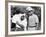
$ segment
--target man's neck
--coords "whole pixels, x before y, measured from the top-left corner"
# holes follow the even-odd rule
[[[30,16],[34,15],[32,14],[28,15]]]

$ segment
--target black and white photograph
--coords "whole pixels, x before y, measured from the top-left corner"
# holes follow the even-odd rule
[[[34,7],[28,6],[30,7],[26,6],[11,6],[11,31],[24,31],[31,30],[29,31],[34,30],[39,30],[41,25],[41,8],[39,7]]]
[[[43,8],[43,4],[38,4],[26,3],[8,3],[8,34],[13,35],[11,34],[16,34],[14,35],[19,34],[27,34],[31,33],[29,34],[36,33],[43,33],[43,24],[44,26],[43,21],[43,12],[44,12]]]

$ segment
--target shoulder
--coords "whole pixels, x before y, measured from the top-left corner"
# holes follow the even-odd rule
[[[38,16],[35,14],[33,14],[33,17],[36,19],[38,19]]]
[[[14,15],[12,16],[14,17],[19,16],[16,14]]]
[[[35,14],[33,14],[34,17],[39,17]]]
[[[38,16],[35,14],[33,14],[33,16]]]
[[[11,18],[14,19],[18,19],[19,15],[17,14],[16,14]]]

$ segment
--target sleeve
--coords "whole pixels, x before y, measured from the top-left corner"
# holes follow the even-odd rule
[[[39,20],[37,15],[36,18],[36,23],[39,23]]]
[[[12,17],[12,22],[15,23],[16,23],[17,20],[16,15]]]

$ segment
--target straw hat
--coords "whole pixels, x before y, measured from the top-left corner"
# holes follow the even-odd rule
[[[34,12],[34,9],[30,7],[27,7],[26,10],[29,11],[33,10]]]

